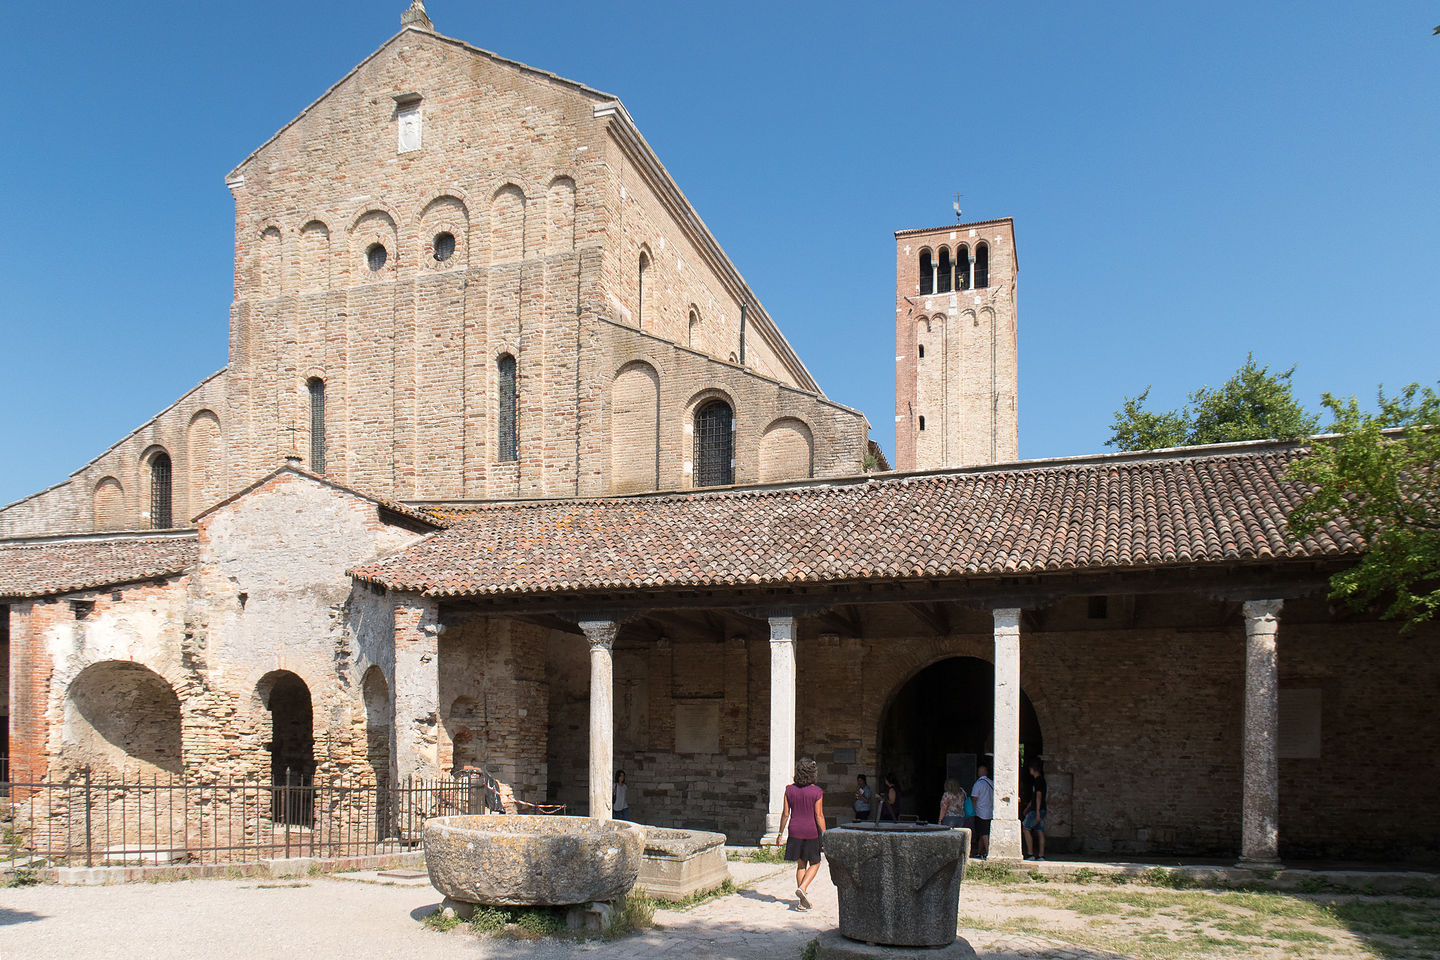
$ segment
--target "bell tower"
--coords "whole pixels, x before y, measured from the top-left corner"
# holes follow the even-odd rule
[[[1016,287],[1017,261],[1012,218],[896,231],[896,470],[929,470],[1013,461],[1018,457],[1017,394],[1018,389]]]

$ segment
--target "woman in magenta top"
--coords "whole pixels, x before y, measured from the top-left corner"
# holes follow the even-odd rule
[[[796,879],[797,883],[796,893],[799,909],[808,910],[812,906],[807,895],[808,888],[818,872],[821,856],[821,837],[826,829],[823,807],[823,789],[815,783],[819,767],[814,759],[805,756],[796,763],[793,783],[786,787],[779,830],[780,835],[785,835],[788,823],[789,830],[785,854],[786,859],[797,863]]]

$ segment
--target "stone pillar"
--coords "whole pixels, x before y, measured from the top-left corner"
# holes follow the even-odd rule
[[[1243,604],[1246,638],[1245,692],[1244,696],[1242,834],[1240,866],[1262,869],[1278,869],[1278,758],[1277,751],[1278,709],[1277,636],[1278,618],[1283,600],[1248,601]]]
[[[997,608],[993,610],[995,655],[994,696],[994,768],[993,773],[995,798],[989,852],[991,859],[1022,859],[1022,849],[1019,802],[1020,645],[1020,608]]]
[[[795,760],[795,709],[796,687],[795,643],[796,617],[769,617],[771,657],[771,698],[769,784],[769,804],[767,810],[765,835],[761,843],[778,843],[785,787],[793,780]]]
[[[415,595],[403,595],[397,599],[393,617],[395,658],[394,677],[394,730],[397,774],[401,782],[407,778],[433,778],[440,775],[438,743],[439,702],[438,638],[440,630],[438,607],[434,602]]]
[[[605,820],[611,819],[613,794],[613,665],[612,648],[618,629],[618,622],[611,620],[588,620],[579,624],[589,643],[591,672],[590,678],[589,781],[589,816]]]

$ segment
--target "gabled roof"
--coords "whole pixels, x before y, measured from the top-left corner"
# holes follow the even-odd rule
[[[298,461],[287,459],[283,464],[234,494],[208,508],[194,518],[196,522],[243,498],[282,475],[291,474],[302,479],[343,492],[358,499],[372,503],[380,510],[382,519],[401,519],[421,524],[430,529],[437,529],[446,526],[444,521],[398,502],[373,495],[312,472],[300,465]],[[386,517],[387,512],[392,518]]]
[[[47,596],[172,576],[183,572],[194,564],[197,556],[197,538],[194,530],[168,534],[107,534],[0,541],[0,599],[20,599]]]
[[[1267,442],[1134,455],[1127,454],[951,471],[676,495],[481,504],[452,509],[442,516],[455,526],[351,573],[359,579],[431,596],[557,594],[639,589],[961,578],[1347,556],[1359,555],[1364,545],[1357,533],[1337,523],[1302,541],[1289,531],[1285,519],[1305,490],[1286,473],[1304,448]]]

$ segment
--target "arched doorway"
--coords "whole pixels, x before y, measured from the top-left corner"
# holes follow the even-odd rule
[[[962,780],[967,790],[973,782],[975,764],[988,761],[993,751],[993,708],[994,668],[991,662],[971,657],[953,657],[936,662],[916,673],[894,693],[882,713],[880,728],[880,777],[894,772],[902,788],[901,813],[932,822],[936,817],[945,779],[952,774]],[[1021,691],[1020,738],[1022,757],[1039,756],[1044,747],[1037,715],[1028,697]]]
[[[271,715],[271,738],[267,746],[271,755],[272,821],[310,827],[313,820],[313,776],[315,771],[312,703],[309,689],[303,680],[292,672],[282,670],[269,673],[262,678],[256,690]]]

